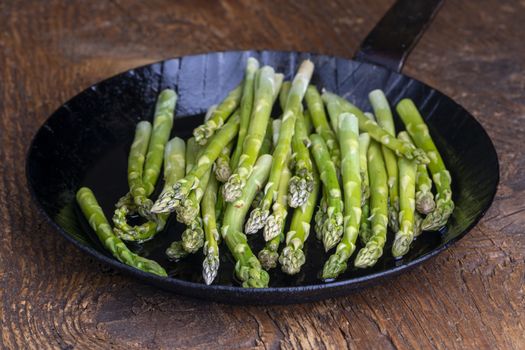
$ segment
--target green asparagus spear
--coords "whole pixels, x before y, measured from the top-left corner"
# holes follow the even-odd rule
[[[192,190],[188,196],[180,200],[178,204],[175,209],[177,215],[176,220],[189,226],[193,222],[198,215],[200,210],[200,202],[203,196],[209,180],[211,176],[210,170],[201,177],[197,186],[194,190]]]
[[[452,199],[451,180],[450,174],[446,168],[441,156],[432,139],[427,126],[413,102],[409,99],[404,99],[398,103],[396,109],[404,123],[408,132],[417,146],[426,151],[430,160],[428,167],[431,173],[437,191],[436,200],[436,208],[424,218],[422,225],[422,230],[436,230],[445,225],[454,209],[454,203]]]
[[[317,202],[320,186],[320,178],[314,166],[313,173],[314,185],[306,203],[294,210],[289,230],[286,236],[286,246],[282,251],[279,260],[283,272],[290,275],[295,274],[299,272],[306,259],[303,250],[304,244],[308,237],[310,232],[310,224]]]
[[[372,233],[370,227],[369,215],[370,211],[369,207],[370,203],[370,197],[369,178],[367,161],[367,154],[370,142],[370,138],[368,133],[363,133],[359,135],[359,160],[360,164],[361,186],[361,202],[362,216],[360,224],[359,235],[363,244],[366,244]]]
[[[76,197],[78,203],[85,217],[105,248],[116,258],[123,263],[136,268],[140,270],[161,276],[167,276],[166,271],[157,262],[142,257],[130,251],[126,246],[113,232],[106,218],[93,193],[89,188],[83,187],[78,190]]]
[[[414,161],[403,158],[399,158],[400,206],[399,218],[400,228],[396,233],[392,249],[392,255],[395,257],[401,257],[407,253],[414,238],[415,206],[415,199],[416,165]],[[406,132],[400,132],[397,138],[411,142],[410,138]]]
[[[273,122],[269,122],[267,126],[267,128],[264,139],[259,152],[259,156],[265,154],[270,154],[273,147],[272,143],[273,131]]]
[[[187,140],[186,155],[186,170],[185,174],[188,175],[195,165],[196,159],[202,148],[196,141],[194,137],[191,137],[191,138]]]
[[[246,182],[251,173],[258,156],[267,128],[272,108],[274,95],[277,96],[277,92],[279,87],[276,82],[274,69],[268,66],[264,66],[260,72],[258,82],[255,91],[254,103],[250,122],[240,158],[238,166],[223,187],[222,192],[224,199],[228,202],[233,202],[239,197]]]
[[[166,250],[165,252],[168,257],[170,260],[177,261],[185,257],[189,254],[183,247],[182,241],[173,241],[170,245]]]
[[[239,116],[238,114],[231,117],[217,133],[212,137],[204,148],[201,155],[198,159],[194,168],[182,179],[178,181],[173,187],[173,191],[168,192],[157,200],[151,209],[152,212],[157,213],[173,211],[180,200],[186,199],[190,192],[196,188],[204,175],[209,172],[213,164],[223,148],[227,146],[237,134],[239,125]]]
[[[359,137],[358,120],[353,114],[343,113],[338,118],[338,135],[341,152],[341,172],[343,184],[344,202],[344,233],[340,243],[337,245],[336,252],[332,254],[324,266],[322,275],[323,279],[335,278],[346,270],[348,260],[353,253],[356,247],[356,242],[359,231],[361,216],[361,181],[359,147]]]
[[[304,123],[307,135],[311,134],[313,130],[313,124],[311,114],[309,110],[304,110],[303,115],[304,119]]]
[[[304,204],[307,200],[311,191],[313,190],[313,165],[308,148],[309,141],[303,115],[299,114],[296,118],[295,131],[292,141],[293,156],[292,156],[294,172],[294,176],[289,180],[289,189],[288,202],[291,208],[295,208]]]
[[[323,225],[326,220],[327,216],[327,210],[328,206],[327,199],[328,196],[326,192],[326,189],[323,185],[322,190],[320,202],[318,209],[315,214],[314,221],[315,219],[315,224],[314,229],[316,233],[316,238],[321,241],[322,241],[323,237],[322,236],[323,229]]]
[[[215,206],[217,201],[218,181],[213,177],[211,177],[202,200],[201,209],[205,235],[205,240],[203,252],[205,256],[203,263],[203,276],[204,280],[207,285],[211,284],[215,278],[217,274],[219,266],[219,246],[218,248],[219,233],[217,225],[216,210]]]
[[[333,162],[338,167],[340,163],[340,150],[336,135],[330,126],[328,122],[321,96],[314,85],[310,85],[307,90],[305,96],[306,103],[311,116],[313,125],[316,133],[322,136],[327,145]]]
[[[412,144],[404,142],[391,135],[383,129],[374,121],[367,118],[361,110],[342,97],[326,91],[324,91],[322,97],[327,106],[330,116],[334,115],[336,117],[343,112],[353,113],[358,118],[360,131],[368,133],[371,138],[391,149],[399,156],[403,156],[409,159],[416,159],[420,163],[428,163],[429,159],[423,150],[414,147]]]
[[[232,171],[230,165],[231,160],[230,157],[231,150],[233,146],[233,142],[221,150],[221,151],[216,161],[215,160],[214,171],[215,177],[218,181],[223,183],[227,181],[230,176]]]
[[[259,260],[264,268],[267,270],[276,267],[277,261],[279,256],[278,251],[280,243],[284,240],[284,236],[283,232],[286,218],[288,212],[287,203],[287,193],[288,185],[291,175],[289,168],[285,166],[282,173],[282,178],[280,182],[277,197],[272,209],[273,210],[271,215],[269,215],[264,227],[263,235],[266,242],[265,247],[258,253]]]
[[[146,197],[152,194],[161,171],[163,160],[165,146],[169,139],[173,125],[174,111],[177,100],[177,94],[172,89],[165,89],[160,94],[156,103],[155,112],[153,123],[153,129],[150,138],[144,166],[143,183],[146,190],[145,193]],[[134,198],[136,204],[140,206],[145,199],[140,196]],[[146,209],[149,210],[149,206],[153,203],[149,203]]]
[[[396,154],[390,149],[382,145],[382,150],[388,177],[389,196],[388,211],[389,225],[394,232],[398,232],[399,228],[398,216],[399,210],[398,167],[398,160]],[[383,91],[378,89],[369,93],[369,99],[374,111],[379,126],[381,127],[392,136],[396,135],[393,117],[388,101]]]
[[[435,209],[435,205],[434,196],[432,192],[432,181],[428,173],[427,166],[422,164],[418,164],[417,168],[416,179],[416,208],[419,213],[426,215],[433,211]]]
[[[312,152],[317,167],[320,171],[320,178],[323,184],[326,188],[327,196],[326,200],[327,202],[326,217],[322,226],[321,234],[326,252],[334,247],[339,241],[343,233],[343,204],[342,197],[335,166],[331,160],[325,141],[319,134],[312,134],[310,137],[312,144]]]
[[[387,219],[388,211],[387,207],[388,197],[387,175],[381,149],[380,144],[371,140],[368,151],[368,166],[370,181],[370,200],[371,226],[372,234],[364,248],[360,249],[354,263],[355,267],[364,268],[373,266],[382,255],[384,245],[386,241],[388,218]]]
[[[247,287],[260,288],[268,286],[269,276],[262,268],[260,263],[249,247],[246,236],[242,232],[242,225],[250,205],[254,198],[256,193],[261,190],[269,175],[272,159],[272,155],[262,155],[257,161],[250,176],[243,189],[241,197],[235,202],[241,205],[232,204],[228,204],[225,211],[221,228],[222,239],[223,238],[236,261],[235,268],[236,275],[242,282],[243,287]]]
[[[260,207],[253,210],[246,225],[246,232],[251,233],[256,232],[263,227],[272,205],[277,195],[282,171],[288,160],[290,151],[292,138],[294,133],[296,116],[303,112],[301,103],[313,72],[314,66],[311,61],[307,60],[302,62],[296,75],[293,80],[282,117],[282,123],[279,134],[278,142],[273,155],[272,167],[269,180],[264,190],[265,195]]]
[[[169,214],[165,214],[151,215],[151,220],[139,226],[132,226],[127,223],[126,218],[129,213],[129,206],[124,205],[117,208],[114,215],[113,220],[115,226],[114,231],[121,239],[128,241],[136,241],[140,243],[153,238],[155,234],[163,230],[167,221]],[[185,163],[185,144],[182,139],[175,137],[166,144],[164,159],[164,179],[165,181],[162,193],[169,191],[175,182],[184,177]]]
[[[143,181],[144,163],[151,134],[151,130],[152,128],[150,123],[146,121],[142,121],[137,124],[134,139],[130,149],[128,160],[128,183],[130,190],[131,198],[144,198],[147,194]],[[133,200],[133,205],[135,204]]]
[[[249,127],[252,110],[254,104],[255,78],[257,72],[259,68],[259,63],[256,58],[250,57],[247,61],[245,71],[245,78],[243,84],[242,96],[240,104],[240,123],[239,132],[235,149],[231,159],[231,166],[233,169],[237,168],[238,162],[243,150],[244,141]],[[227,181],[227,177],[225,181],[218,180],[222,182]]]
[[[286,105],[287,100],[292,84],[292,82],[290,81],[284,81],[282,84],[281,89],[279,95],[279,103],[282,110],[284,112]]]
[[[214,109],[209,118],[205,123],[196,128],[193,132],[196,142],[201,145],[205,145],[210,137],[214,134],[216,130],[222,127],[225,122],[232,114],[239,105],[241,100],[243,84],[242,81],[235,89],[231,91],[221,103]]]

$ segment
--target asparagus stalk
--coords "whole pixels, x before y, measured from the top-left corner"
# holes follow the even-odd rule
[[[316,133],[322,136],[328,147],[332,160],[337,167],[340,163],[340,150],[336,135],[330,126],[327,119],[322,98],[317,89],[314,85],[310,85],[307,90],[305,95],[305,99],[312,121]]]
[[[290,151],[292,138],[294,133],[296,116],[303,112],[301,103],[313,72],[314,66],[311,61],[307,60],[302,62],[294,79],[288,95],[286,105],[283,113],[281,126],[278,141],[273,156],[272,168],[270,173],[270,177],[264,191],[265,195],[260,207],[253,210],[246,225],[246,233],[252,233],[256,232],[263,227],[273,202],[276,198],[282,171],[288,160]]]
[[[332,254],[324,266],[322,275],[323,279],[335,278],[346,270],[348,260],[355,250],[360,225],[361,215],[361,177],[360,170],[359,137],[358,120],[354,115],[347,113],[343,113],[338,117],[339,143],[341,150],[341,172],[343,184],[344,202],[344,232],[341,241],[337,246],[335,253]]]
[[[221,230],[222,237],[236,261],[235,268],[236,275],[242,282],[243,287],[248,287],[259,288],[268,286],[269,276],[266,271],[261,268],[261,264],[248,245],[246,236],[242,232],[242,225],[250,205],[254,198],[256,193],[261,190],[269,175],[272,159],[272,155],[262,155],[257,161],[249,178],[244,187],[240,198],[233,204],[228,204],[225,210]]]
[[[454,203],[452,199],[451,181],[451,177],[449,172],[446,168],[442,158],[432,139],[427,126],[413,102],[409,99],[404,99],[398,103],[396,109],[404,123],[408,132],[417,146],[426,151],[431,162],[427,165],[430,171],[437,191],[436,200],[436,208],[424,218],[422,225],[422,230],[436,230],[445,225],[454,209]]]
[[[185,174],[188,175],[195,165],[197,156],[199,155],[202,147],[197,143],[194,137],[192,137],[187,141],[186,154],[186,169]]]
[[[435,209],[435,205],[434,196],[432,192],[432,181],[428,173],[427,165],[418,164],[417,168],[416,179],[416,208],[419,213],[426,215],[433,211]]]
[[[219,233],[217,224],[216,209],[218,186],[217,180],[213,177],[211,177],[203,197],[201,209],[204,228],[205,238],[204,248],[203,252],[205,256],[203,263],[203,270],[202,272],[204,280],[207,285],[211,284],[215,278],[217,274],[219,266],[219,246],[218,248]]]
[[[314,227],[316,234],[316,238],[321,241],[322,241],[323,237],[322,238],[323,226],[327,216],[327,210],[328,206],[327,199],[328,195],[326,194],[326,190],[324,186],[322,189],[322,195],[321,197],[319,206],[314,218],[315,222],[315,226]]]
[[[325,91],[324,90],[322,97],[327,106],[330,116],[335,122],[338,115],[344,112],[352,113],[358,118],[360,131],[363,132],[367,132],[371,138],[391,149],[399,156],[403,156],[409,159],[416,159],[418,163],[428,163],[429,160],[426,154],[423,150],[416,148],[411,144],[397,139],[396,137],[391,135],[383,129],[374,121],[367,118],[361,110],[343,98],[335,94]]]
[[[313,188],[313,165],[308,148],[309,141],[303,115],[299,114],[296,118],[295,131],[292,141],[294,172],[294,176],[289,180],[288,199],[288,203],[292,208],[296,208],[304,204],[307,200]]]
[[[282,110],[284,112],[286,105],[287,100],[292,84],[292,82],[290,81],[284,81],[282,84],[281,89],[279,95],[279,103]]]
[[[246,137],[244,143],[238,166],[223,187],[222,191],[224,199],[228,202],[232,202],[239,198],[241,194],[246,182],[252,171],[264,139],[272,108],[274,95],[276,96],[279,87],[276,82],[274,70],[268,66],[264,66],[260,72],[256,89],[251,119]]]
[[[153,238],[155,234],[163,230],[167,221],[169,214],[164,214],[152,215],[151,221],[138,226],[132,226],[127,223],[126,218],[129,213],[129,206],[121,206],[115,210],[113,221],[115,226],[114,231],[121,239],[128,241],[136,241],[141,243]],[[165,181],[162,193],[169,191],[175,182],[184,177],[185,165],[185,144],[183,139],[175,137],[166,144],[164,157],[165,161],[164,168],[164,179]]]
[[[83,187],[78,190],[76,196],[77,202],[90,225],[106,249],[116,258],[123,263],[136,268],[140,270],[161,276],[167,276],[166,271],[157,262],[142,257],[130,251],[126,246],[113,232],[106,218],[93,193],[89,188]]]
[[[235,149],[231,159],[231,164],[232,168],[236,168],[243,150],[244,141],[249,127],[252,110],[254,104],[255,78],[257,71],[259,68],[259,63],[256,58],[250,57],[247,61],[245,71],[245,77],[243,85],[242,96],[240,104],[240,123],[239,132]],[[218,180],[222,182],[227,181],[227,177],[225,181]]]
[[[207,122],[213,114],[213,113],[216,109],[219,106],[216,104],[209,106],[204,117],[204,122]],[[194,139],[193,136],[192,138]]]
[[[290,225],[290,229],[286,235],[286,246],[282,251],[279,260],[283,272],[290,275],[298,273],[305,262],[306,258],[303,250],[304,244],[310,233],[310,224],[317,202],[320,186],[320,182],[318,174],[314,167],[313,178],[315,183],[306,203],[294,210]]]
[[[189,226],[195,220],[199,213],[200,207],[200,202],[203,196],[211,175],[209,170],[207,173],[202,176],[196,188],[190,192],[188,196],[180,200],[178,204],[175,208],[177,215],[176,220]]]
[[[230,157],[231,150],[233,146],[233,142],[223,148],[220,153],[219,156],[215,162],[214,171],[215,176],[218,181],[223,183],[227,181],[230,176],[232,171],[230,165],[231,160]]]
[[[173,125],[174,111],[177,100],[177,94],[172,89],[165,89],[160,94],[156,103],[155,112],[153,123],[153,129],[150,138],[144,166],[143,183],[145,190],[145,197],[149,196],[154,191],[156,183],[160,174],[163,160],[165,146],[169,139]],[[145,200],[142,196],[134,197],[135,203],[140,207]],[[152,203],[149,200],[146,209],[147,211]]]
[[[415,196],[416,168],[417,166],[415,162],[404,158],[399,158],[400,207],[399,216],[400,229],[396,232],[394,242],[392,248],[392,255],[397,258],[402,256],[407,253],[414,238],[415,204]],[[400,132],[397,137],[410,143],[410,138],[406,132]]]
[[[287,196],[288,184],[291,177],[291,173],[288,166],[284,166],[282,174],[282,178],[280,182],[276,200],[272,207],[273,211],[271,215],[269,215],[264,227],[263,235],[266,242],[265,247],[258,253],[259,260],[264,268],[267,270],[276,267],[277,261],[279,256],[278,251],[279,246],[284,237],[283,231],[286,218],[288,212],[287,203]]]
[[[382,255],[384,245],[386,241],[388,218],[387,219],[388,211],[387,207],[388,195],[387,176],[384,162],[381,150],[380,144],[374,141],[369,144],[368,155],[368,166],[370,181],[370,196],[371,228],[372,234],[363,248],[359,250],[358,254],[354,262],[355,267],[364,268],[373,266]]]
[[[144,163],[151,134],[151,130],[152,128],[150,123],[146,121],[142,121],[137,124],[134,139],[130,149],[130,152],[128,158],[128,184],[132,198],[144,198],[146,195],[146,190],[143,184]],[[135,205],[134,200],[132,205]],[[121,203],[125,202],[124,199]]]
[[[371,235],[370,223],[369,219],[370,209],[369,207],[370,203],[370,193],[367,154],[370,142],[370,138],[368,133],[363,133],[359,135],[359,157],[361,181],[361,200],[362,218],[360,224],[359,235],[363,244],[366,244]]]
[[[312,134],[310,137],[312,144],[312,150],[317,168],[320,170],[320,178],[326,189],[327,196],[326,197],[327,204],[326,217],[322,225],[321,234],[326,252],[334,247],[339,241],[343,233],[343,206],[342,197],[335,166],[331,160],[325,141],[319,134]]]
[[[175,207],[179,205],[179,201],[188,197],[189,193],[197,187],[203,176],[209,172],[213,164],[219,155],[221,150],[229,144],[237,134],[239,125],[239,115],[233,115],[226,123],[209,141],[205,147],[192,170],[182,179],[175,184],[172,191],[166,193],[157,200],[151,209],[151,212],[157,213],[174,211]]]
[[[267,126],[267,128],[264,139],[259,152],[259,156],[265,154],[270,154],[273,146],[272,144],[273,130],[273,122],[269,122]]]
[[[226,121],[240,104],[243,84],[241,83],[236,88],[229,92],[225,99],[213,110],[209,118],[205,122],[205,123],[196,128],[193,132],[196,142],[201,145],[205,145],[210,137],[214,134],[217,129],[221,128]]]
[[[388,211],[389,225],[394,232],[398,232],[399,228],[398,215],[399,211],[398,166],[398,160],[396,154],[390,149],[382,145],[382,151],[385,162],[388,178],[389,196]],[[379,126],[381,127],[392,136],[396,136],[396,132],[392,113],[388,101],[383,91],[378,89],[369,93],[369,99],[374,111]]]
[[[313,124],[311,114],[309,110],[305,110],[303,114],[304,119],[304,123],[307,134],[307,135],[311,134],[314,127],[313,128]]]

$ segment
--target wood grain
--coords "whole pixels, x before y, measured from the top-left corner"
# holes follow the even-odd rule
[[[525,161],[525,51],[521,40],[525,35],[525,3],[521,1],[448,1],[407,62],[405,72],[443,91],[464,106],[485,126],[497,149],[501,164],[501,184],[492,208],[472,232],[451,249],[413,271],[381,284],[342,298],[304,305],[263,307],[238,307],[199,301],[168,294],[114,273],[81,253],[55,233],[31,203],[24,179],[24,157],[30,140],[41,123],[59,104],[98,80],[133,67],[172,56],[216,50],[262,48],[309,51],[349,57],[366,34],[393,1],[389,0],[373,1],[204,1],[131,0],[93,1],[6,1],[0,2],[0,219],[2,223],[0,239],[0,296],[1,344],[2,348],[121,349],[212,349],[247,348],[268,349],[421,348],[444,349],[523,349],[525,345]]]

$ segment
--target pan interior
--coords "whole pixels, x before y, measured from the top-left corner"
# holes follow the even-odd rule
[[[351,60],[321,55],[283,52],[244,51],[204,54],[168,60],[128,71],[90,87],[66,103],[53,114],[38,132],[29,151],[27,168],[28,182],[38,203],[48,216],[62,228],[63,232],[79,243],[108,256],[81,215],[74,201],[74,193],[81,185],[92,188],[107,216],[111,218],[115,202],[127,191],[126,169],[127,155],[137,121],[151,119],[157,94],[164,88],[174,88],[179,96],[173,135],[187,138],[201,121],[207,107],[220,101],[242,78],[246,59],[252,55],[263,63],[270,65],[290,79],[302,60],[310,58],[316,66],[313,81],[317,86],[338,93],[366,111],[372,111],[367,96],[372,89],[383,89],[393,107],[403,97],[411,97],[421,111],[430,127],[431,133],[452,175],[454,198],[456,208],[446,228],[439,232],[426,232],[417,239],[408,254],[402,260],[394,260],[390,253],[392,235],[390,231],[384,255],[373,268],[364,270],[350,269],[338,279],[350,282],[356,278],[379,272],[385,272],[413,261],[461,237],[480,217],[491,203],[498,181],[498,162],[492,143],[479,123],[465,110],[443,94],[415,80],[380,67]],[[202,257],[200,253],[178,263],[169,262],[164,254],[164,249],[181,235],[182,226],[171,219],[166,232],[141,246],[131,245],[131,249],[142,255],[156,260],[177,280],[202,282],[201,269]],[[312,232],[305,248],[307,260],[300,274],[290,277],[275,269],[270,272],[270,287],[284,287],[323,284],[317,277],[327,256]],[[233,277],[233,264],[230,256],[223,247],[220,273],[215,283],[221,285],[237,285]],[[263,245],[259,234],[249,238],[256,251]],[[398,129],[402,128],[399,118],[395,116]]]

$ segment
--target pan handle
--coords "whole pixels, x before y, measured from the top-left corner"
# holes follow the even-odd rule
[[[372,30],[360,45],[360,48],[354,57],[355,60],[380,65],[397,72],[400,72],[408,55],[429,25],[441,6],[444,0],[398,0],[394,4]]]

